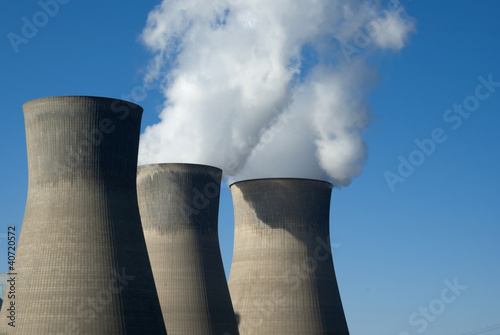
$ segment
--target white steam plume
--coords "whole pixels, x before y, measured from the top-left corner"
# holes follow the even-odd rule
[[[214,0],[165,0],[150,13],[141,39],[155,54],[146,80],[160,80],[166,101],[158,123],[147,128],[141,139],[139,163],[181,162],[207,164],[221,167],[226,174],[239,179],[262,177],[283,177],[328,178],[338,185],[348,185],[352,178],[360,174],[366,157],[366,146],[359,132],[368,125],[370,118],[368,109],[364,101],[375,76],[364,61],[377,50],[401,50],[414,27],[397,0],[384,3],[353,0]]]

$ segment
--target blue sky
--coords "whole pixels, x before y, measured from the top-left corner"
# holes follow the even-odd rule
[[[334,261],[348,324],[353,335],[462,334],[500,334],[500,205],[499,151],[500,97],[500,20],[500,3],[493,0],[475,1],[442,1],[415,0],[401,2],[416,21],[417,32],[411,36],[410,43],[399,53],[379,54],[370,61],[378,70],[378,83],[368,100],[374,119],[363,135],[369,147],[367,163],[362,174],[348,187],[334,190],[331,211],[332,241],[335,245]],[[120,8],[112,1],[62,1],[57,11],[15,50],[8,37],[11,32],[22,36],[23,17],[31,21],[44,9],[35,1],[22,2],[7,0],[0,5],[0,90],[3,100],[3,117],[0,147],[1,164],[0,201],[0,271],[6,271],[6,232],[9,225],[21,226],[26,198],[28,176],[22,103],[35,98],[62,95],[99,95],[133,100],[144,107],[143,128],[157,122],[163,99],[158,90],[143,87],[143,75],[151,54],[139,41],[138,37],[145,25],[148,14],[159,1],[122,1]],[[223,258],[228,275],[232,255],[233,213],[230,193],[226,186],[222,193],[219,225]],[[414,166],[391,185],[387,181],[388,172],[398,174],[402,158]],[[471,112],[466,118],[452,111],[455,104],[464,104]],[[415,141],[426,143],[429,155],[416,152],[419,148]]]

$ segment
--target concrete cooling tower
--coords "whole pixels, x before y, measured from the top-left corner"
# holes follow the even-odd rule
[[[279,335],[302,334],[312,335],[327,334],[344,335],[349,334],[334,271],[329,238],[329,214],[332,184],[322,181],[299,179],[259,179],[238,182],[231,185],[235,214],[235,235],[233,259],[229,280],[229,286],[235,311],[239,318],[239,329],[241,335]]]
[[[190,164],[161,164],[139,166],[137,183],[139,204],[144,233],[168,334],[225,335],[238,335],[238,330],[236,320],[229,293],[220,252],[218,236],[218,218],[220,187],[222,170],[214,167]]]
[[[0,334],[45,335],[66,334],[166,334],[140,220],[136,189],[137,156],[142,108],[128,102],[106,98],[78,96],[47,97],[30,101],[23,106],[26,127],[29,179],[28,197],[14,265],[15,281],[15,299],[6,297],[0,316]],[[14,315],[15,328],[6,324],[12,315]],[[14,313],[5,307],[13,302],[15,307]]]

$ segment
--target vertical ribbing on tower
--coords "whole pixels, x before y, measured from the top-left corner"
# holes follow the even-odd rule
[[[137,159],[142,107],[117,99],[81,96],[63,96],[35,99],[23,105],[26,127],[29,179],[27,202],[16,257],[15,270],[16,274],[15,299],[6,298],[6,302],[14,301],[16,308],[16,328],[8,326],[5,304],[0,314],[0,332],[30,335],[57,334],[166,334],[141,225],[136,192]]]
[[[234,206],[235,224],[234,252],[229,281],[229,286],[235,312],[238,316],[240,334],[282,335],[303,334],[313,335],[326,334],[344,335],[349,334],[334,271],[329,236],[329,214],[332,184],[322,181],[302,179],[258,179],[238,182],[231,185]]]
[[[220,188],[222,171],[215,167],[192,164],[154,164],[139,167],[137,181],[139,205],[143,227],[161,305],[167,329],[169,334],[226,335],[237,335],[238,330],[221,258],[218,235],[218,219]]]

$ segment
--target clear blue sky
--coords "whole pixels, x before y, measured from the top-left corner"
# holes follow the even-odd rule
[[[500,160],[499,155],[500,131],[500,2],[493,0],[473,1],[467,0],[401,1],[417,22],[417,33],[412,35],[410,43],[398,54],[389,53],[372,61],[378,67],[379,82],[369,99],[374,119],[363,135],[369,147],[369,159],[363,173],[348,188],[334,189],[331,211],[332,242],[337,246],[334,250],[334,261],[348,324],[353,335],[425,335],[500,334]],[[42,9],[37,1],[3,0],[0,6],[0,90],[3,104],[0,149],[0,271],[7,271],[6,234],[8,225],[21,225],[26,198],[28,176],[22,103],[32,99],[60,95],[96,95],[128,99],[137,102],[144,107],[143,127],[156,123],[163,97],[155,90],[141,90],[144,69],[152,55],[138,42],[138,37],[145,25],[148,12],[160,1],[121,1],[119,8],[114,1],[62,1],[57,12],[19,45],[17,54],[7,36],[11,32],[22,36],[23,16],[32,21]],[[230,191],[225,187],[221,196],[220,225],[221,247],[228,275],[232,255],[233,214]],[[426,143],[429,154],[418,154],[415,140]],[[402,177],[397,169],[412,162],[419,166],[404,170]],[[466,104],[461,115],[453,110],[455,104]],[[393,189],[387,181],[387,172],[392,172]],[[485,86],[482,81],[499,82]]]

